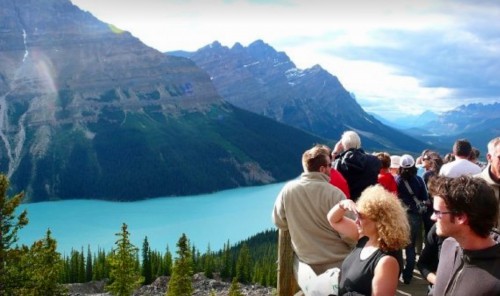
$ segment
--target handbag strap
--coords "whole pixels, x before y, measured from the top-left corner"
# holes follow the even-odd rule
[[[404,183],[408,191],[412,196],[412,197],[417,205],[419,205],[417,204],[423,201],[418,200],[415,195],[409,184],[407,180],[404,180]]]

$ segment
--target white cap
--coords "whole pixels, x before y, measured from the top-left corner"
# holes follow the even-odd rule
[[[391,157],[390,155],[391,163],[390,168],[399,168],[400,166],[400,158],[402,158],[398,155],[392,155]]]
[[[414,166],[415,165],[415,161],[413,157],[412,156],[408,154],[405,154],[401,156],[400,162],[400,166],[404,168],[409,168]]]

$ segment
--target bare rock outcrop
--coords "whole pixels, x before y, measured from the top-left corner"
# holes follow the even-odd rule
[[[229,295],[231,283],[223,281],[219,278],[211,279],[207,278],[203,273],[198,273],[193,276],[193,296],[205,296],[210,295],[213,291],[216,295],[225,296]],[[87,283],[71,284],[66,285],[70,296],[113,296],[109,293],[106,293],[104,289],[105,285],[105,281],[95,281]],[[133,296],[164,296],[168,288],[168,283],[171,277],[163,276],[156,279],[152,284],[143,286],[136,290],[133,294]],[[247,296],[270,296],[276,294],[274,288],[266,287],[252,284],[250,285],[239,284],[241,293]]]

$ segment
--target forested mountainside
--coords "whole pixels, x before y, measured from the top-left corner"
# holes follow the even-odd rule
[[[184,195],[215,191],[223,189],[282,181],[295,177],[301,172],[300,158],[303,151],[318,142],[323,142],[321,138],[235,107],[221,100],[207,73],[186,58],[167,56],[147,46],[130,34],[97,19],[88,12],[84,12],[67,0],[30,0],[22,1],[0,0],[0,149],[0,170],[9,177],[13,192],[26,191],[26,202],[79,198],[87,198],[117,200],[134,200],[160,196]]]
[[[237,106],[318,135],[328,139],[337,140],[345,130],[355,130],[360,134],[364,148],[373,151],[387,150],[392,153],[413,152],[421,152],[428,145],[382,123],[364,111],[352,96],[343,86],[338,79],[318,65],[304,70],[298,69],[285,52],[278,52],[272,47],[260,39],[245,47],[237,43],[230,49],[216,41],[193,52],[180,51],[167,53],[167,57],[172,55],[188,57],[209,73],[217,90],[224,99]]]

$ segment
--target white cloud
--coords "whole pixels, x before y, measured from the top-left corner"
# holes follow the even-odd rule
[[[393,117],[395,113],[417,113],[429,109],[435,111],[448,110],[468,102],[489,102],[500,101],[500,84],[498,78],[500,74],[500,2],[480,0],[387,0],[377,1],[355,0],[345,1],[303,0],[162,0],[124,1],[72,0],[75,4],[91,12],[98,18],[128,31],[148,45],[161,51],[182,50],[194,51],[217,40],[227,47],[239,42],[245,46],[260,38],[279,51],[284,51],[298,67],[303,69],[318,64],[338,78],[347,90],[355,94],[357,99],[366,110],[376,112],[387,117]]]

